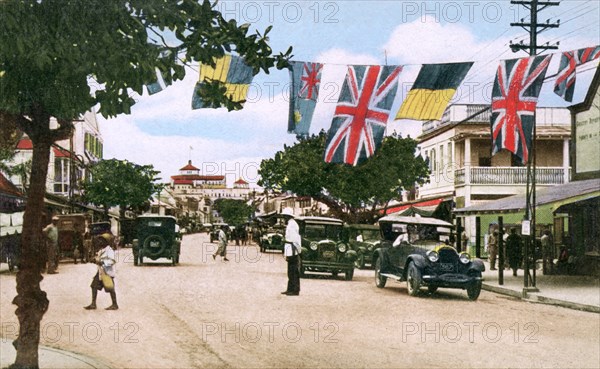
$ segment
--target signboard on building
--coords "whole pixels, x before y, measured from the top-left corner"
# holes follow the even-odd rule
[[[589,92],[584,101],[580,104],[575,105],[570,108],[572,113],[572,155],[573,179],[576,180],[596,178],[600,178],[600,68],[591,84]]]

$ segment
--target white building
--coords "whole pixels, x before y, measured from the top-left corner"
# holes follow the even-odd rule
[[[527,169],[509,152],[504,150],[492,156],[492,144],[490,122],[491,111],[485,110],[489,105],[467,104],[450,105],[445,112],[441,121],[431,121],[423,123],[423,132],[418,139],[421,155],[429,160],[431,174],[428,182],[418,188],[417,199],[422,202],[438,199],[452,199],[457,209],[517,194],[526,193]],[[538,107],[536,111],[537,133],[536,140],[537,188],[559,185],[570,181],[569,145],[571,133],[570,112],[565,108]],[[473,229],[472,219],[467,219],[466,230]]]

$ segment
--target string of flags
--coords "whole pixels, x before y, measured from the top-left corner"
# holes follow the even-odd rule
[[[381,145],[398,87],[398,79],[403,70],[403,66],[360,65],[349,65],[328,133],[324,158],[325,162],[356,165],[372,156]],[[494,80],[491,111],[492,155],[506,149],[520,158],[523,163],[527,163],[532,142],[535,110],[543,82],[553,54],[515,59],[501,60]],[[395,115],[395,119],[430,120],[439,120],[472,66],[473,62],[430,64],[422,65],[414,84]],[[288,120],[288,133],[307,137],[318,100],[324,63],[291,61],[289,66],[290,84],[290,104]],[[215,67],[202,65],[192,99],[192,109],[208,108],[198,93],[202,84],[209,80],[222,82],[227,88],[227,94],[235,102],[245,102],[249,86],[254,76],[252,68],[245,64],[240,56],[226,55],[215,60]],[[600,58],[600,45],[562,53],[554,89],[555,93],[568,102],[572,102],[578,66]],[[149,94],[157,93],[168,86],[161,73],[157,69],[157,81],[146,86]]]

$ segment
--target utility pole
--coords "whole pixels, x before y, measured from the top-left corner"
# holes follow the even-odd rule
[[[536,115],[534,112],[534,121],[531,152],[532,154],[527,164],[526,208],[524,221],[529,223],[529,236],[526,237],[524,251],[524,290],[531,291],[538,291],[536,284],[535,245],[536,247],[536,146]],[[522,18],[520,22],[512,23],[509,25],[521,27],[529,33],[530,39],[529,44],[524,44],[522,40],[519,44],[510,43],[510,47],[513,52],[523,51],[527,51],[530,56],[538,55],[538,50],[544,51],[558,49],[559,42],[552,46],[547,42],[542,45],[538,45],[537,35],[550,28],[558,28],[560,24],[560,19],[555,23],[550,23],[548,18],[545,23],[538,23],[538,13],[550,6],[556,6],[560,5],[560,1],[541,1],[537,0],[523,1],[511,0],[511,4],[521,5],[530,10],[530,22],[526,23]],[[532,274],[530,274],[529,255],[533,254],[533,259]]]

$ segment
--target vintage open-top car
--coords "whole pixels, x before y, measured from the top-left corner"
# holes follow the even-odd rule
[[[356,252],[350,249],[347,240],[343,240],[343,221],[334,218],[318,217],[310,217],[296,217],[295,219],[299,226],[302,243],[301,262],[300,272],[303,277],[306,272],[331,273],[334,277],[341,273],[345,273],[345,280],[352,280],[354,272],[354,262],[356,259]]]
[[[174,216],[163,216],[150,214],[139,216],[136,220],[136,237],[133,241],[133,246],[134,265],[143,265],[143,258],[146,257],[155,260],[162,258],[166,258],[171,260],[172,265],[177,265],[179,261],[181,242],[181,236]]]
[[[418,295],[423,287],[427,287],[432,294],[440,287],[466,289],[469,299],[475,300],[479,297],[482,281],[482,273],[485,269],[483,262],[478,259],[471,258],[469,254],[465,252],[459,253],[448,244],[453,224],[434,218],[397,216],[391,215],[380,219],[379,223],[382,239],[381,247],[374,252],[373,257],[375,268],[375,283],[378,288],[383,288],[387,280],[406,281],[409,295],[414,296]]]
[[[355,267],[360,269],[364,268],[366,264],[372,265],[372,259],[373,251],[379,247],[381,240],[379,226],[375,225],[359,224],[353,224],[346,227],[347,236],[349,241],[350,248],[357,252],[357,258],[355,262]]]

